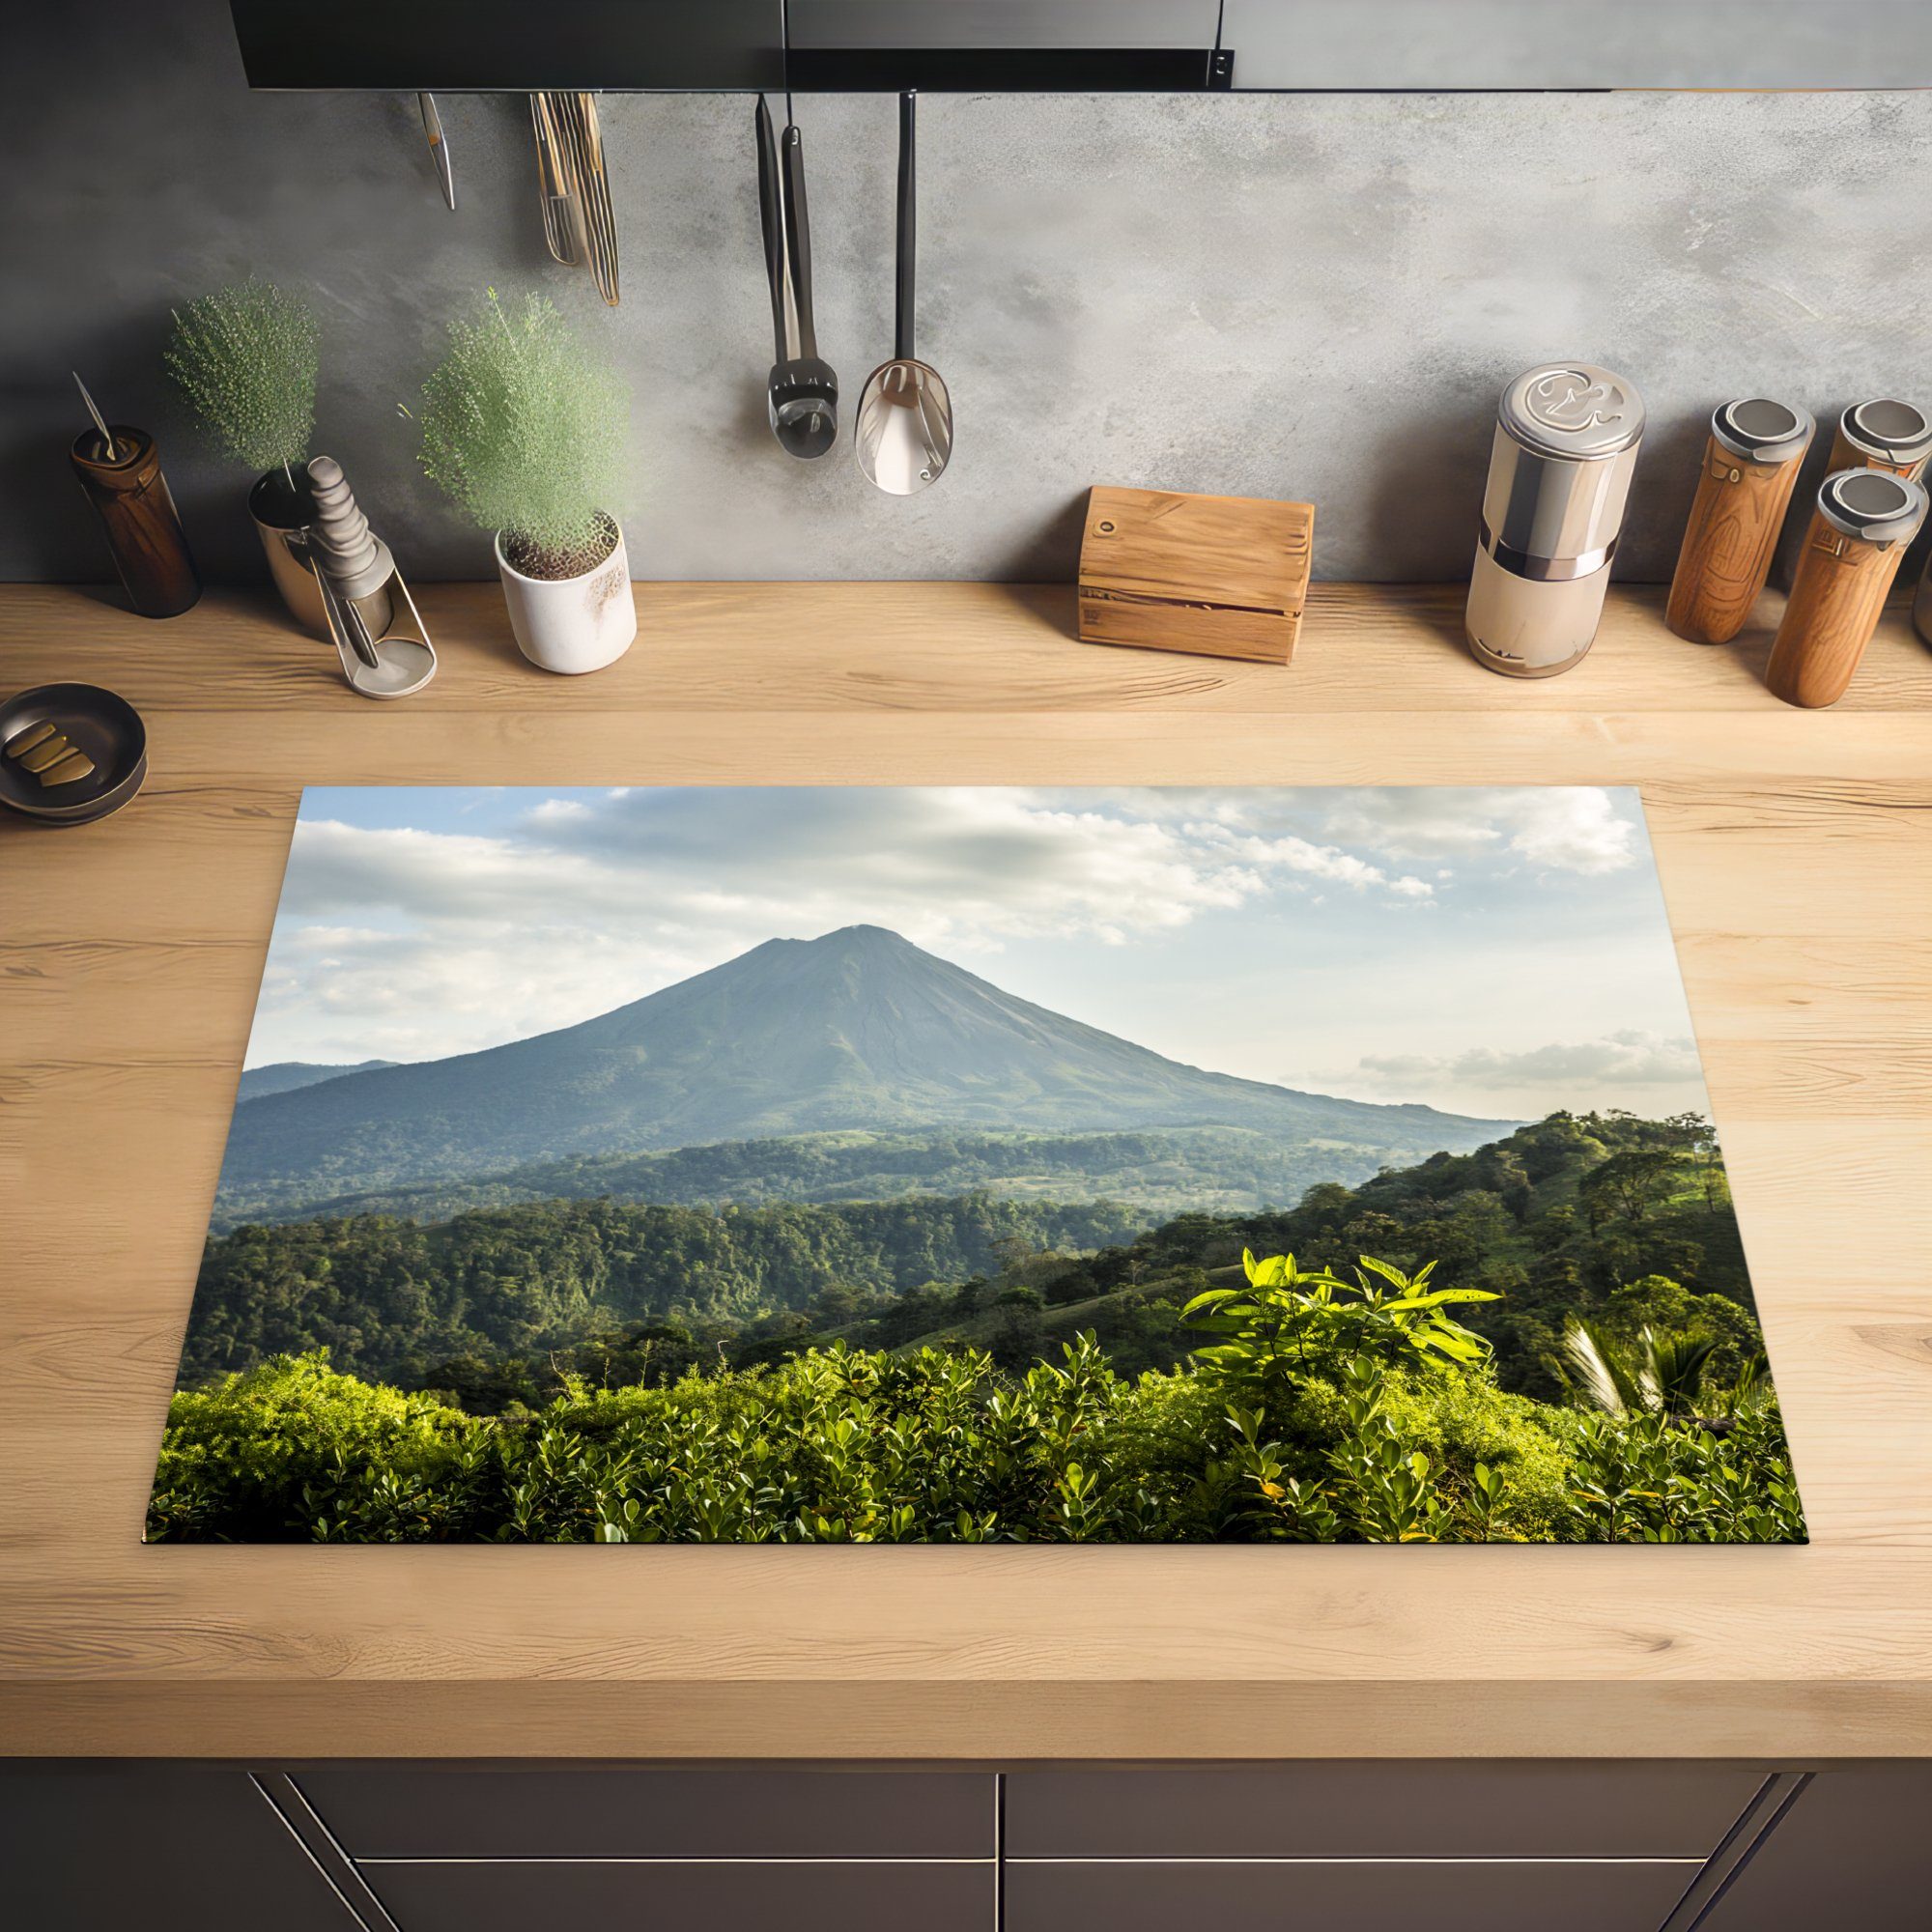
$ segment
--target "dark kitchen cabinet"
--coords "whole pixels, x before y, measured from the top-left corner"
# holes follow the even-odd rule
[[[1697,1932],[1817,1932],[1838,1925],[1850,1932],[1924,1932],[1932,1923],[1932,1765],[1916,1762],[1820,1771],[1699,1924]]]
[[[350,1857],[360,1860],[497,1859],[991,1859],[995,1850],[996,1786],[991,1774],[729,1768],[547,1767],[520,1768],[356,1764],[297,1769],[296,1783]]]
[[[1007,1776],[1005,1849],[1010,1859],[1376,1858],[1706,1859],[1731,1830],[1764,1782],[1763,1773],[1732,1767],[1693,1764],[1403,1763],[1352,1761],[1327,1764],[1129,1770],[1086,1767],[1016,1772]]]
[[[1336,1861],[1012,1863],[1006,1869],[1004,1932],[1065,1932],[1074,1927],[1106,1928],[1106,1932],[1174,1932],[1178,1926],[1208,1926],[1215,1932],[1503,1932],[1561,1926],[1562,1932],[1656,1932],[1697,1873],[1697,1861],[1577,1863],[1519,1860],[1487,1861]]]
[[[716,1932],[1151,1932],[1201,1924],[1221,1932],[1808,1932],[1839,1922],[1865,1932],[1918,1932],[1932,1922],[1932,1764],[1861,1764],[1814,1772],[1703,1763],[1347,1761],[1228,1766],[1074,1766],[967,1770],[870,1765],[350,1762],[242,1765],[0,1761],[0,1844],[8,1924],[56,1932],[518,1932],[548,1923]]]
[[[412,1863],[364,1866],[364,1876],[402,1932],[524,1932],[548,1924],[648,1928],[703,1928],[703,1932],[990,1932],[996,1923],[996,1877],[992,1861],[962,1864],[817,1861],[716,1863],[651,1861],[633,1862]]]
[[[25,1932],[362,1932],[337,1891],[243,1770],[160,1763],[14,1762],[0,1762],[0,1856],[6,1921]]]

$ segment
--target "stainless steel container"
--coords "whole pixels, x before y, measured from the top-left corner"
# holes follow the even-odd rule
[[[315,510],[306,476],[298,486],[279,469],[262,475],[249,494],[248,506],[265,553],[272,582],[290,614],[301,627],[326,639],[331,635],[318,582],[310,538]]]
[[[1527,677],[1554,675],[1575,666],[1591,646],[1600,617],[1644,424],[1643,402],[1629,383],[1605,370],[1582,363],[1557,362],[1536,366],[1508,385],[1499,407],[1465,622],[1467,639],[1476,661],[1500,673]]]

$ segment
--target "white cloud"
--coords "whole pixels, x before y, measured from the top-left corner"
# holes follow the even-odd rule
[[[1382,787],[1338,794],[1324,820],[1328,834],[1346,843],[1370,845],[1390,859],[1426,860],[1516,857],[1540,869],[1589,875],[1623,870],[1643,857],[1639,819],[1604,787],[1522,786],[1471,788]]]
[[[1432,910],[1429,985],[1439,992],[1485,944],[1551,953],[1542,1009],[1553,1038],[1627,1021],[1657,1024],[1661,1009],[1619,971],[1614,995],[1598,996],[1606,940],[1601,930],[1573,971],[1572,918],[1603,919],[1600,888],[1546,910],[1543,873],[1622,869],[1645,851],[1629,795],[1591,790],[1081,789],[612,787],[555,794],[505,788],[433,796],[416,825],[407,789],[298,823],[249,1061],[436,1058],[574,1023],[637,999],[775,937],[810,938],[849,923],[876,923],[1071,1013],[1176,1054],[1253,1070],[1261,1042],[1288,1026],[1322,962],[1349,961],[1321,1032],[1324,1052],[1355,1082],[1437,1078],[1480,1085],[1483,1067],[1451,1070],[1452,1056],[1405,1066],[1393,1051],[1467,1038],[1457,1009],[1414,1033],[1391,1034],[1392,1017],[1417,1012],[1419,964],[1389,920]],[[1614,928],[1663,967],[1666,1004],[1678,998],[1666,940],[1641,929],[1655,903]],[[1219,1010],[1225,971],[1244,952],[1243,1005]]]
[[[495,834],[302,819],[298,825],[251,1059],[422,1058],[469,1050],[589,1018],[777,936],[807,938],[857,922],[881,923],[952,956],[996,953],[1012,941],[1085,937],[1116,949],[1319,880],[1403,904],[1430,895],[1429,885],[1293,834],[1262,838],[1213,818],[1154,818],[1098,807],[1089,795],[989,788],[615,789],[537,799]]]
[[[1622,1107],[1648,1117],[1708,1108],[1698,1053],[1692,1037],[1627,1028],[1593,1037],[1553,1040],[1527,1046],[1476,1046],[1444,1053],[1398,1052],[1365,1054],[1354,1066],[1307,1080],[1288,1079],[1285,1084],[1315,1085],[1364,1099],[1424,1101],[1449,1110],[1490,1117],[1536,1118],[1560,1107],[1575,1111]]]
[[[1377,1082],[1395,1088],[1438,1087],[1446,1083],[1463,1088],[1502,1090],[1548,1082],[1574,1087],[1591,1082],[1632,1086],[1669,1085],[1700,1078],[1701,1070],[1695,1040],[1627,1030],[1598,1039],[1548,1043],[1527,1049],[1473,1048],[1453,1056],[1400,1055],[1367,1056],[1360,1063],[1362,1072]]]

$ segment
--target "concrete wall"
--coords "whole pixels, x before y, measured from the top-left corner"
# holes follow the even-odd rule
[[[1322,576],[1437,580],[1466,573],[1496,391],[1520,365],[1555,355],[1604,361],[1637,383],[1653,413],[1620,569],[1634,579],[1668,577],[1710,408],[1755,391],[1828,411],[1875,392],[1932,402],[1932,94],[1273,95],[1120,99],[929,97],[922,106],[922,350],[949,378],[958,418],[956,463],[940,487],[907,503],[873,494],[843,451],[810,467],[784,458],[762,422],[769,343],[748,99],[619,96],[604,104],[626,287],[618,311],[544,255],[523,98],[443,97],[461,209],[442,210],[411,98],[247,94],[221,0],[93,0],[10,24],[14,70],[0,138],[8,220],[0,327],[0,577],[100,578],[105,555],[64,465],[80,419],[67,371],[79,367],[113,416],[153,427],[209,576],[259,575],[241,477],[199,446],[159,369],[170,304],[249,272],[309,291],[324,323],[320,445],[344,460],[376,525],[415,578],[489,575],[488,539],[458,525],[416,471],[406,404],[438,355],[444,319],[482,291],[542,285],[617,357],[636,386],[627,526],[639,577],[1061,577],[1071,571],[1084,489],[1096,481],[1314,499]],[[802,99],[823,348],[851,401],[891,342],[894,109],[889,98]]]

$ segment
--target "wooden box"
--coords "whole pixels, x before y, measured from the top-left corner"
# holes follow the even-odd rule
[[[1084,640],[1286,664],[1293,655],[1310,577],[1314,506],[1304,503],[1094,486],[1089,493],[1078,578],[1078,636]]]

